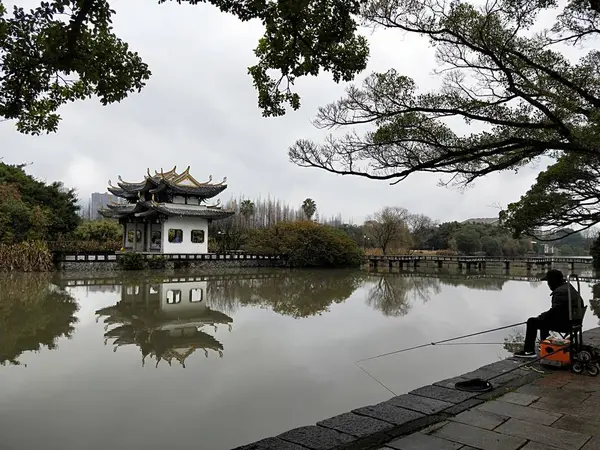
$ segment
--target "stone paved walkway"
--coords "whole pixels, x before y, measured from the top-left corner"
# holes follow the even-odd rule
[[[595,378],[563,372],[555,372],[488,402],[482,404],[423,430],[392,441],[379,448],[387,450],[467,450],[473,449],[490,450],[600,450],[600,377]]]
[[[568,371],[543,368],[544,374],[533,370],[515,369],[519,362],[507,358],[464,375],[423,387],[379,404],[365,407],[320,422],[315,426],[301,427],[267,439],[241,447],[236,450],[474,450],[600,450],[600,378],[573,374]],[[495,390],[481,394],[459,391],[454,388],[455,382],[477,377],[491,380]],[[584,342],[600,347],[600,327],[584,333]]]

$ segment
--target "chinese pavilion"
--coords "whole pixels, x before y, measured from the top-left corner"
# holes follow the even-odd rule
[[[199,182],[189,174],[189,168],[178,174],[175,167],[167,172],[162,170],[151,175],[148,168],[144,181],[136,183],[124,182],[119,175],[117,186],[113,186],[110,181],[108,190],[116,196],[125,199],[123,203],[107,205],[107,209],[99,211],[105,217],[117,218],[124,228],[123,239],[123,248],[132,251],[189,254],[208,252],[208,225],[211,221],[226,218],[234,214],[232,211],[222,210],[219,200],[213,205],[209,205],[205,202],[227,189],[225,177],[221,183],[211,184],[212,177],[206,182]]]

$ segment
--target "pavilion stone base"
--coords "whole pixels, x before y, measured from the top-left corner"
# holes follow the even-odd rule
[[[227,268],[264,267],[285,267],[284,261],[275,259],[270,260],[264,259],[249,259],[247,260],[193,260],[167,261],[164,270],[185,269],[193,269],[210,268],[214,269]],[[118,271],[122,269],[116,261],[69,261],[59,263],[57,267],[59,271],[78,271],[82,272],[109,271]]]

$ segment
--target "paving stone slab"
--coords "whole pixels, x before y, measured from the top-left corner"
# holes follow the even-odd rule
[[[585,403],[565,405],[555,406],[551,409],[553,413],[560,413],[568,415],[580,417],[593,420],[598,420],[600,413],[600,408],[598,404],[586,404]],[[551,413],[545,410],[539,409],[545,413]]]
[[[478,395],[477,393],[466,392],[433,385],[429,385],[409,392],[409,394],[417,395],[457,404],[474,397]]]
[[[333,449],[341,445],[349,443],[357,439],[355,437],[326,428],[315,426],[307,426],[294,429],[277,436],[280,439],[314,450],[328,450]]]
[[[524,438],[529,440],[567,450],[578,450],[590,439],[590,435],[568,431],[557,428],[529,422],[522,420],[512,418],[500,426],[495,430],[499,433],[516,437]]]
[[[452,422],[433,433],[434,436],[460,443],[480,449],[491,450],[517,450],[526,443],[526,439],[501,434],[491,431],[455,422]]]
[[[598,410],[598,420],[594,420],[587,418],[586,419],[569,415],[565,415],[556,422],[551,425],[554,427],[583,434],[600,436],[600,407]]]
[[[523,447],[519,450],[560,450],[562,449],[545,444],[537,443],[539,442],[530,441]],[[463,450],[465,449],[460,449]]]
[[[398,396],[391,399],[386,402],[392,405],[412,410],[426,414],[434,414],[449,408],[453,406],[453,403],[443,401],[421,396],[409,394]]]
[[[593,436],[584,446],[583,446],[581,450],[596,450],[600,449],[600,437]]]
[[[481,404],[477,409],[508,417],[526,420],[530,422],[538,424],[549,425],[559,419],[563,415],[556,413],[542,410],[513,404],[496,400]]]
[[[547,387],[531,384],[527,384],[518,388],[517,388],[515,392],[520,393],[533,395],[541,397],[545,396],[554,395],[561,395],[564,391],[558,388],[551,387]]]
[[[588,393],[574,392],[570,394],[568,392],[561,395],[553,395],[541,397],[539,400],[529,406],[539,409],[553,411],[559,408],[567,408],[581,404],[591,396]],[[593,402],[594,404],[598,404],[598,402]]]
[[[437,382],[433,383],[434,386],[438,386],[447,388],[451,389],[455,389],[455,385],[457,382],[461,382],[466,381],[469,379],[463,376],[456,376],[458,377],[454,377]]]
[[[391,429],[393,425],[389,423],[369,417],[351,413],[346,413],[322,421],[317,423],[318,426],[328,428],[354,436],[359,437],[364,437]]]
[[[234,450],[306,450],[306,448],[277,438],[268,438],[257,442],[233,449]]]
[[[420,430],[421,433],[426,434],[430,434],[444,426],[448,424],[450,422],[446,420],[444,420],[429,426],[425,428]]]
[[[396,425],[402,425],[425,416],[424,414],[394,406],[386,402],[375,405],[361,408],[352,411],[357,414],[370,417]]]
[[[457,404],[443,411],[445,414],[454,415],[460,414],[460,413],[475,407],[483,403],[485,401],[475,398],[473,398]]]
[[[532,395],[514,392],[510,392],[498,398],[498,400],[519,405],[524,406],[528,406],[539,399],[541,397]]]
[[[461,448],[462,444],[450,441],[422,433],[414,433],[412,434],[386,444],[386,446],[399,450],[457,450]]]
[[[489,430],[492,430],[509,419],[489,412],[473,409],[464,412],[449,420]]]

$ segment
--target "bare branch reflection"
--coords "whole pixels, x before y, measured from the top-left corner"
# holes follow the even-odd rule
[[[436,278],[418,277],[405,277],[394,274],[387,274],[379,277],[367,294],[367,298],[366,303],[373,308],[379,310],[386,316],[402,316],[407,314],[411,308],[411,301],[420,301],[424,303],[429,301],[432,293],[437,294],[440,292],[440,280]]]

